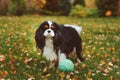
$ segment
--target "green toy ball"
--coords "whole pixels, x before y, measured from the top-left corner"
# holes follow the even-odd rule
[[[74,65],[72,61],[68,59],[63,59],[65,60],[60,61],[58,67],[59,70],[63,72],[70,72],[74,70]]]

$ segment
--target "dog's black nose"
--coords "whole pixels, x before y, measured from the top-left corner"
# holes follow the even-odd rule
[[[49,33],[52,31],[48,30],[48,34]]]

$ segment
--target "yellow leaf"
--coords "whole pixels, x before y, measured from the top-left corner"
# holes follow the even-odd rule
[[[48,69],[46,66],[43,71],[44,72],[46,72]]]
[[[100,60],[100,65],[104,65],[106,62],[104,60]]]
[[[94,80],[92,78],[88,78],[85,80]]]
[[[46,74],[45,77],[48,77],[52,74]]]
[[[5,62],[5,56],[4,55],[0,55],[0,62]]]
[[[2,78],[5,78],[8,74],[8,72],[6,71],[2,71],[0,74]]]
[[[79,80],[79,76],[75,75],[72,79],[73,80]]]
[[[108,63],[109,66],[113,66],[113,63],[111,62]]]
[[[63,72],[62,72],[58,75],[62,78],[65,77],[65,73]]]
[[[85,69],[87,67],[86,64],[82,64],[82,68]]]
[[[110,71],[108,69],[104,69],[104,73],[109,73]]]
[[[110,80],[113,80],[113,76],[110,76]]]

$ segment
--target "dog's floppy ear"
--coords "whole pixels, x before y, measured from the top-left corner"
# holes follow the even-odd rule
[[[41,26],[36,30],[35,36],[36,46],[40,49],[42,50],[45,44],[45,38],[44,38],[42,29],[40,28]]]
[[[57,30],[55,35],[53,39],[54,43],[54,46],[59,46],[62,42],[62,35],[60,30],[60,26],[56,23],[55,25],[57,28]]]

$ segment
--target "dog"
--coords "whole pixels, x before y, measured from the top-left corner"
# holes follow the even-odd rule
[[[45,58],[51,62],[55,62],[59,61],[58,62],[63,60],[67,58],[68,58],[69,54],[74,50],[77,56],[77,58],[79,61],[80,62],[84,60],[84,58],[82,56],[82,40],[79,34],[81,31],[81,27],[65,24],[66,25],[60,25],[55,22],[51,21],[44,21],[39,27],[36,31],[35,35],[35,39],[37,48],[39,48],[41,50],[42,54]]]

